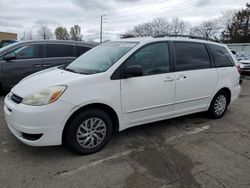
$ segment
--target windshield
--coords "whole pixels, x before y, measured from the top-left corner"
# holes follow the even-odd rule
[[[65,70],[67,70],[78,73],[85,74],[92,74],[104,72],[116,62],[129,51],[138,43],[134,42],[108,42],[103,44],[102,44],[92,49],[85,53],[65,68]]]
[[[2,54],[6,49],[11,48],[11,47],[16,45],[16,43],[12,43],[10,44],[9,44],[1,48],[0,49],[0,54]]]

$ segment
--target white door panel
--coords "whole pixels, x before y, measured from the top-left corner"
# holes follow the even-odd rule
[[[217,84],[218,76],[217,70],[212,68],[213,69],[206,69],[187,71],[180,72],[176,72],[176,88],[175,107],[174,112],[179,114],[186,113],[206,109],[207,106],[211,96],[213,93],[215,89]]]
[[[121,97],[123,108],[124,119],[127,124],[131,125],[159,119],[172,115],[174,100],[175,82],[174,73],[167,73],[165,74],[161,74],[149,76],[138,77],[126,79],[121,80]]]

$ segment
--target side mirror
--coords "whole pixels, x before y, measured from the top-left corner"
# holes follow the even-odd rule
[[[136,77],[143,76],[143,70],[141,65],[131,65],[133,66],[129,66],[125,68],[124,67],[123,74],[126,79],[127,78]]]
[[[9,61],[15,59],[16,59],[16,55],[13,53],[9,53],[11,54],[7,54],[4,56],[4,60]]]

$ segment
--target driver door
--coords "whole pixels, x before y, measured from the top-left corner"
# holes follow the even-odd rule
[[[123,66],[127,67],[137,65],[142,67],[143,71],[143,75],[138,77],[127,78],[121,79],[121,96],[123,115],[127,127],[158,120],[164,119],[172,114],[174,104],[175,86],[175,82],[174,73],[170,72],[171,63],[170,62],[169,47],[167,42],[159,42],[157,43],[153,43],[145,46],[140,49],[127,60]]]

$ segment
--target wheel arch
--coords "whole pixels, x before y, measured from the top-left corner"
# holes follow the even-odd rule
[[[65,144],[65,140],[66,134],[68,130],[70,123],[78,114],[89,109],[100,109],[108,113],[109,116],[111,117],[113,125],[113,133],[115,133],[119,132],[119,127],[120,125],[118,116],[116,112],[113,108],[106,104],[100,103],[91,103],[93,104],[88,104],[84,106],[81,107],[71,114],[71,115],[67,120],[64,126],[62,134],[62,144]]]
[[[228,106],[231,102],[231,91],[228,87],[224,87],[222,88],[216,92],[213,98],[219,93],[221,92],[225,92],[227,95],[229,100],[228,101]],[[211,105],[212,100],[210,103]]]

